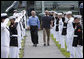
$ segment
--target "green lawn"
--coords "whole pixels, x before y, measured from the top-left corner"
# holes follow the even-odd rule
[[[51,37],[52,39],[55,43],[58,48],[65,57],[69,58],[70,57],[70,53],[67,52],[67,48],[66,43],[65,41],[65,49],[63,48],[61,48],[61,46],[57,40],[56,42],[56,40],[53,36],[53,34],[51,34]]]
[[[22,47],[20,51],[19,58],[23,58],[24,54],[24,49],[25,41],[26,37],[23,38],[25,39],[22,39],[21,45]]]

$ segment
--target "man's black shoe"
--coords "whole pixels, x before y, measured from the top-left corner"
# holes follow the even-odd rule
[[[35,44],[35,47],[37,47],[37,44]]]
[[[43,45],[46,46],[46,44]]]
[[[50,44],[47,44],[47,46],[50,46]]]

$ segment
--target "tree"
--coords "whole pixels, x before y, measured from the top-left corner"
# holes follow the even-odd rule
[[[1,1],[1,12],[5,12],[5,10],[14,2],[12,1]]]

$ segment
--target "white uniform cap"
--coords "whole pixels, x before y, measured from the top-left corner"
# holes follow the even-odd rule
[[[49,11],[51,13],[56,11]]]
[[[13,10],[16,11],[18,10]]]
[[[62,15],[62,13],[58,13],[58,15]]]
[[[56,11],[52,11],[50,12],[54,12]]]
[[[72,14],[72,11],[70,11],[66,12],[67,16],[69,14]]]
[[[3,17],[7,16],[7,13],[1,13],[1,17]]]
[[[15,19],[17,17],[13,16],[11,16],[9,17],[10,21],[11,19]]]
[[[56,11],[55,14],[58,14]]]
[[[63,14],[66,14],[66,12],[63,12]]]
[[[49,12],[51,12],[50,10]]]
[[[79,15],[73,15],[74,17],[81,18],[83,16]]]

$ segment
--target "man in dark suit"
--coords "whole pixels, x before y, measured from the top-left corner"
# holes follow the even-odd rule
[[[47,44],[49,47],[50,37],[50,27],[52,27],[53,23],[52,17],[50,16],[49,15],[49,11],[47,9],[45,12],[45,16],[42,17],[42,22],[43,34],[44,46],[46,46],[46,42],[45,38],[46,36],[45,35],[47,34]]]

